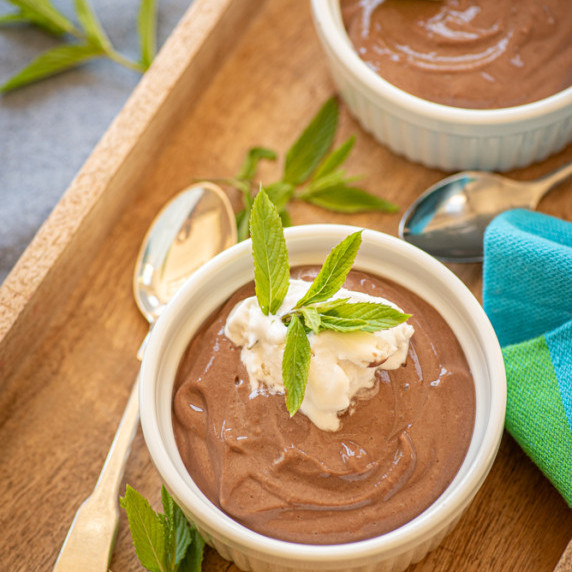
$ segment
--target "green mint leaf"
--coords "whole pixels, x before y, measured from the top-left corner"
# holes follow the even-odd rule
[[[334,316],[325,315],[321,315],[321,327],[320,331],[329,330],[341,333],[348,333],[360,331],[368,331],[366,322],[355,318],[342,318]],[[370,331],[376,331],[375,329]]]
[[[245,159],[237,176],[238,179],[243,179],[250,180],[254,178],[260,160],[264,159],[276,161],[277,156],[276,152],[270,149],[259,147],[254,147],[249,150]]]
[[[191,526],[187,520],[181,508],[177,505],[164,486],[162,486],[161,492],[166,524],[166,543],[169,553],[169,566],[174,569],[183,559],[192,541]]]
[[[261,188],[255,199],[250,218],[250,232],[252,239],[252,251],[254,263],[255,286],[257,299],[262,312],[266,315],[270,313],[275,314],[280,307],[288,290],[289,284],[289,266],[287,249],[280,218],[276,209],[262,188]]]
[[[299,194],[299,198],[304,199],[325,190],[329,191],[330,189],[343,186],[348,186],[360,179],[357,177],[348,178],[342,169],[338,169],[321,177],[311,180],[303,192]]]
[[[250,207],[252,206],[253,199],[251,196],[251,188],[249,182],[241,179],[232,178],[225,181],[240,191],[243,197],[244,203]]]
[[[0,26],[15,24],[26,23],[31,23],[30,19],[24,16],[22,12],[18,12],[10,13],[0,16]]]
[[[68,19],[54,7],[50,0],[9,0],[10,3],[20,8],[22,16],[32,23],[51,33],[59,36],[66,33],[70,33],[74,31],[75,27],[72,22]]]
[[[369,211],[398,212],[399,207],[393,203],[373,195],[359,188],[348,186],[344,183],[327,187],[323,187],[313,191],[305,193],[298,198],[314,205],[336,212],[345,213],[353,213]]]
[[[300,313],[303,319],[305,325],[308,329],[317,334],[320,330],[321,322],[320,314],[314,305],[309,307],[304,307],[300,309]]]
[[[355,143],[355,136],[351,136],[347,141],[328,155],[320,165],[314,174],[313,179],[317,179],[334,172],[337,168],[343,164],[349,155]]]
[[[165,554],[165,561],[169,569],[172,569],[176,558],[177,545],[176,536],[176,528],[174,520],[174,511],[175,503],[164,486],[161,486],[161,496],[164,513],[164,532]]]
[[[151,65],[156,53],[156,0],[141,0],[138,15],[138,30],[140,49],[140,64],[146,69]]]
[[[167,557],[165,543],[165,522],[163,517],[154,511],[147,500],[139,493],[127,484],[125,496],[120,499],[121,506],[126,510],[133,543],[136,553],[143,567],[152,572],[167,572],[166,561]]]
[[[76,12],[79,22],[87,37],[89,42],[105,51],[107,51],[110,47],[110,42],[88,0],[75,0],[75,6]]]
[[[344,304],[350,303],[350,298],[335,298],[337,299],[326,300],[328,301],[318,303],[312,306],[314,308],[319,310],[320,312],[325,313],[332,309]]]
[[[191,543],[186,552],[177,569],[177,572],[199,572],[201,571],[204,552],[204,548],[205,542],[194,526],[191,526],[190,532],[191,538]]]
[[[250,218],[251,209],[248,207],[241,210],[235,215],[237,228],[237,241],[240,242],[247,239],[249,234]]]
[[[284,387],[286,391],[286,406],[291,417],[297,412],[303,400],[308,377],[311,354],[311,348],[305,330],[299,317],[294,314],[287,329],[286,342],[282,364],[282,375]]]
[[[284,209],[293,196],[294,191],[294,187],[287,183],[281,182],[277,182],[264,187],[264,189],[268,197],[275,206],[279,212]]]
[[[361,230],[347,237],[332,250],[326,259],[319,273],[314,280],[305,295],[296,304],[295,308],[299,308],[327,300],[337,292],[342,286],[352,266],[361,243]]]
[[[103,49],[90,45],[67,45],[54,48],[42,54],[26,67],[0,87],[0,92],[5,93],[35,82],[41,79],[55,75],[66,70],[77,66],[86,61],[104,55]]]
[[[176,544],[175,565],[178,566],[182,561],[187,553],[188,549],[193,541],[193,535],[192,530],[181,508],[175,503],[174,514],[174,519],[176,539]]]
[[[404,322],[412,316],[405,314],[388,305],[368,302],[361,302],[353,303],[345,301],[334,305],[327,304],[314,306],[320,317],[320,330],[327,329],[342,332],[361,331],[374,332],[391,328]]]
[[[331,98],[326,102],[287,153],[286,157],[283,177],[284,181],[293,185],[299,185],[309,178],[331,146],[336,132],[338,116],[338,106],[335,99]]]
[[[184,557],[192,541],[192,529],[183,512],[170,495],[165,487],[162,485],[161,494],[165,520],[165,541],[167,566],[169,570],[175,570]]]

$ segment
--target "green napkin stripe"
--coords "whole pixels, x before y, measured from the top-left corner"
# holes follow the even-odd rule
[[[561,397],[571,434],[572,432],[572,319],[555,330],[545,333],[546,344],[550,354],[555,374],[557,378]]]
[[[507,406],[506,427],[523,449],[550,479],[563,496],[570,507],[572,506],[572,436],[569,428],[549,350],[544,335],[530,340],[503,348],[507,378]]]

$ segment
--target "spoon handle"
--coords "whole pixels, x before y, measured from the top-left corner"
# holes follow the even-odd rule
[[[572,176],[572,162],[571,162],[540,178],[535,181],[538,191],[538,201],[549,191],[559,184],[563,182],[571,176]]]
[[[119,488],[134,435],[138,426],[139,412],[138,390],[139,386],[139,377],[138,375],[98,480],[92,493],[83,503],[78,510],[71,525],[55,565],[54,572],[105,572],[108,568],[117,529],[119,515],[118,502]]]

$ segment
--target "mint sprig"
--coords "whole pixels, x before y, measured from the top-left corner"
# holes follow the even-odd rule
[[[353,264],[361,243],[361,230],[350,235],[331,250],[318,274],[303,297],[295,304],[292,310],[284,314],[281,318],[287,329],[282,368],[282,379],[286,395],[286,407],[291,417],[297,412],[303,401],[308,378],[311,356],[311,348],[308,336],[310,332],[317,334],[325,330],[346,333],[359,331],[373,332],[394,327],[411,317],[387,305],[368,302],[350,302],[346,299],[331,299],[342,287]],[[276,207],[271,201],[262,187],[253,202],[250,227],[255,275],[255,288],[259,305],[264,315],[275,314],[281,306],[288,291],[290,270],[282,223]]]
[[[342,166],[349,156],[355,143],[355,137],[351,136],[339,146],[332,149],[338,124],[339,108],[336,98],[330,98],[323,105],[314,117],[287,151],[280,180],[264,185],[268,197],[275,205],[284,226],[290,226],[291,222],[287,208],[292,201],[303,201],[335,212],[350,213],[369,211],[397,212],[398,208],[395,204],[371,194],[356,185],[358,178],[347,176]],[[249,150],[237,176],[223,181],[239,190],[242,197],[243,207],[237,214],[238,239],[243,240],[248,237],[251,212],[254,197],[258,191],[260,184],[256,179],[256,174],[259,163],[263,160],[277,161],[279,155],[273,150],[263,147],[254,147]]]
[[[68,18],[55,7],[50,0],[5,0],[15,6],[17,10],[0,18],[0,26],[27,24],[33,25],[67,42],[41,54],[23,69],[0,86],[0,93],[6,93],[46,78],[76,67],[92,59],[105,57],[121,65],[142,73],[149,67],[156,51],[156,0],[141,0],[139,10],[137,28],[140,46],[140,56],[138,61],[133,61],[125,57],[115,49],[100,23],[96,14],[88,0],[74,0],[77,24]]]
[[[126,510],[133,543],[137,556],[142,566],[151,572],[200,572],[202,564],[204,541],[193,524],[188,521],[181,509],[174,501],[166,489],[162,486],[161,495],[164,514],[155,512],[148,501],[134,489],[127,484],[125,496],[120,499],[121,506]]]

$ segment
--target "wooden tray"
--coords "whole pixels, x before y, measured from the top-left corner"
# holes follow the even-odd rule
[[[132,300],[131,277],[137,251],[150,221],[164,202],[194,179],[227,177],[236,173],[249,146],[264,145],[284,152],[334,89],[312,24],[308,3],[294,0],[196,0],[157,59],[0,290],[0,447],[1,551],[5,570],[51,570],[76,509],[93,488],[138,369],[136,353],[148,327]],[[552,570],[572,533],[572,515],[559,495],[509,436],[505,436],[492,472],[465,517],[440,547],[412,570]],[[354,133],[359,137],[347,167],[351,174],[364,174],[366,188],[405,207],[443,173],[410,163],[377,144],[362,131],[342,106],[339,141]],[[290,209],[294,223],[325,222],[352,223],[396,234],[399,215],[337,215],[298,203]],[[135,440],[125,479],[160,507],[160,483],[139,432]],[[120,571],[139,570],[123,513],[111,568]],[[540,206],[542,211],[572,220],[569,186],[553,191]],[[524,178],[535,178],[572,158],[571,147],[545,162],[512,174]],[[478,296],[480,289],[480,265],[452,267]],[[237,570],[209,550],[203,570]],[[266,167],[261,177],[268,181],[278,173],[279,165]]]

